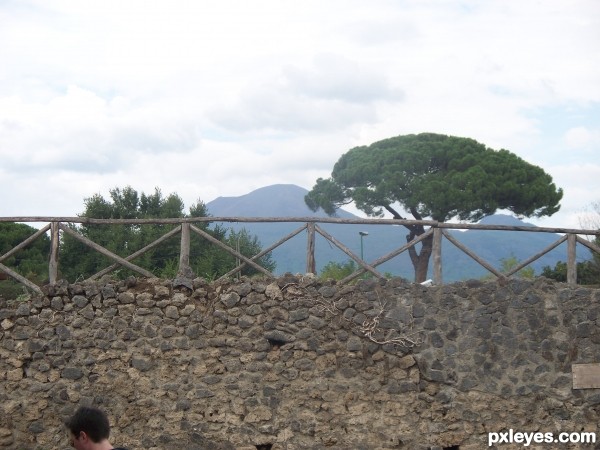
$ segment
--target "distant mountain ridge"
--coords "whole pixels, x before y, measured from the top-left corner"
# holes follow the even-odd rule
[[[313,213],[303,201],[308,190],[292,184],[277,184],[260,188],[239,197],[220,197],[206,204],[209,213],[215,217],[328,217],[322,210]],[[515,231],[470,230],[464,231],[448,230],[453,236],[480,257],[496,267],[500,267],[502,260],[513,257],[522,262],[560,239],[558,234]],[[379,225],[320,224],[320,226],[360,257],[361,239],[359,232],[368,232],[362,239],[365,260],[372,261],[405,244],[407,231],[404,227]],[[447,282],[482,277],[490,273],[444,238],[442,248],[443,280]],[[277,263],[276,274],[282,274],[286,272],[303,273],[306,269],[306,235],[304,231],[273,251],[273,260]],[[244,223],[238,224],[226,223],[222,225],[236,229],[244,228],[257,237],[265,248],[303,225],[298,223]],[[315,255],[318,272],[330,261],[343,263],[351,258],[321,236],[317,235]],[[378,267],[380,271],[410,279],[415,278],[409,255],[405,252]],[[566,261],[566,245],[562,244],[532,264],[536,274],[540,273],[544,266],[554,267],[557,261]],[[511,216],[498,214],[483,218],[480,224],[536,227]],[[359,218],[341,208],[336,215],[341,218]]]
[[[533,224],[524,222],[521,220],[513,216],[502,214],[494,214],[496,215],[486,216],[478,223],[488,225],[494,225],[517,226],[525,226],[536,227]]]
[[[257,189],[247,194],[236,197],[219,197],[205,205],[213,216],[228,217],[322,217],[328,216],[322,210],[314,212],[304,203],[304,196],[309,192],[305,189],[294,184],[276,184]],[[358,217],[346,211],[340,210],[337,216],[343,218],[355,218]]]

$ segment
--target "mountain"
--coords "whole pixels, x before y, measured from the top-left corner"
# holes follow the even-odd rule
[[[500,214],[497,214],[485,217],[478,223],[484,225],[492,225],[515,226],[524,226],[535,227],[535,225],[528,223],[522,221],[514,217],[509,215]]]
[[[309,209],[304,202],[304,197],[308,192],[305,188],[290,184],[277,184],[260,188],[239,197],[218,197],[206,205],[210,213],[216,217],[323,217],[328,217],[321,209],[316,213]],[[338,218],[358,218],[352,214],[339,209]]]
[[[209,213],[215,217],[328,217],[323,211],[313,212],[305,204],[304,197],[309,191],[298,186],[289,184],[279,184],[260,188],[240,197],[220,197],[206,204]],[[502,260],[513,257],[522,262],[560,239],[560,235],[549,233],[477,230],[449,230],[450,234],[480,257],[495,267],[500,267]],[[365,260],[372,261],[406,244],[407,230],[402,226],[338,224],[319,224],[322,228],[360,257],[362,247]],[[447,240],[443,238],[442,249],[443,280],[447,282],[486,276],[490,273]],[[286,272],[301,273],[306,272],[306,230],[272,251],[273,260],[277,263],[276,274],[282,274]],[[303,226],[303,223],[222,223],[224,227],[236,229],[245,228],[250,234],[257,235],[264,249]],[[316,265],[319,272],[329,261],[346,262],[351,258],[317,233],[315,248]],[[402,254],[379,266],[379,271],[411,279],[415,277],[407,251]],[[554,267],[557,261],[566,261],[566,243],[563,244],[531,264],[538,275],[544,266]],[[497,214],[483,218],[481,224],[536,227],[509,215]],[[340,208],[336,217],[352,219],[358,217]],[[362,236],[360,232],[368,234]]]

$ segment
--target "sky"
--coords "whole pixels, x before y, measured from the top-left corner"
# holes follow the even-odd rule
[[[110,189],[128,186],[151,195],[157,187],[165,195],[177,193],[188,208],[199,201],[207,203],[220,196],[238,196],[271,184],[288,183],[311,189],[318,177],[328,177],[337,159],[349,149],[398,135],[429,132],[472,138],[494,149],[506,149],[543,168],[564,191],[561,210],[551,217],[527,221],[541,226],[581,228],[581,217],[600,196],[600,2],[596,0],[302,0],[157,1],[153,0],[0,0],[0,216],[74,216],[84,211],[84,200],[98,193],[108,199]]]

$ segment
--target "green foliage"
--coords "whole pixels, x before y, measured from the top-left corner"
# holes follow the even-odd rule
[[[577,263],[577,283],[581,285],[600,285],[600,266],[593,260],[586,261]],[[547,278],[555,280],[559,282],[567,282],[567,264],[564,262],[557,262],[554,268],[546,265],[543,269],[541,275]]]
[[[250,235],[246,229],[242,228],[238,232],[231,228],[224,242],[230,247],[237,251],[247,258],[251,258],[261,252],[262,248],[261,244],[257,236]],[[271,253],[268,253],[254,261],[258,264],[271,272],[275,270],[276,264],[272,259]],[[251,276],[260,272],[258,270],[248,265],[241,270],[241,275]],[[226,267],[239,265],[239,261],[231,254],[227,254],[225,261]]]
[[[37,284],[42,284],[48,280],[48,257],[50,250],[50,239],[45,233],[37,239],[2,262],[5,265],[26,278]],[[25,224],[4,222],[0,222],[0,256],[6,253],[38,231],[37,229]],[[9,277],[5,280],[0,281],[0,297],[7,299],[12,299],[24,294],[24,287],[19,283]]]
[[[165,198],[157,187],[152,195],[140,194],[129,186],[123,189],[117,188],[110,191],[110,199],[106,200],[98,194],[84,200],[85,210],[80,216],[89,218],[136,219],[204,217],[208,216],[205,204],[200,200],[191,206],[189,214],[184,213],[184,203],[177,194],[171,194]],[[143,248],[176,227],[170,224],[116,225],[81,224],[70,226],[89,239],[120,256],[125,257]],[[111,265],[113,261],[68,235],[63,235],[60,260],[61,276],[70,281],[86,278]],[[190,236],[190,266],[196,275],[211,278],[225,274],[234,267],[234,257],[192,232]],[[180,249],[180,236],[176,234],[131,262],[161,277],[172,278],[177,274]],[[226,241],[226,230],[219,225],[211,229],[206,221],[195,225],[219,241]],[[256,238],[252,239],[245,233],[239,237],[245,251],[253,251],[260,252],[260,245]],[[120,268],[116,273],[118,277],[125,277],[133,274],[128,269]],[[263,262],[274,268],[274,264],[270,259],[270,255],[266,255],[259,263]]]
[[[600,285],[600,254],[592,251],[590,251],[591,255],[591,259],[576,264],[577,278],[577,283],[581,285]],[[557,262],[554,268],[546,265],[543,269],[541,275],[547,278],[562,282],[567,282],[567,263],[563,262]],[[598,226],[599,222],[600,211],[599,207],[600,203],[595,203],[597,216],[594,220],[594,226]],[[596,236],[593,242],[595,246],[600,247],[600,236]]]
[[[326,280],[328,279],[341,280],[350,275],[357,270],[357,265],[353,260],[349,260],[348,262],[342,263],[331,261],[323,267],[319,276],[320,279]]]
[[[438,221],[446,221],[452,218],[476,221],[501,209],[506,209],[522,216],[546,216],[557,212],[563,191],[555,187],[551,177],[540,168],[530,164],[507,150],[493,150],[471,139],[428,133],[416,135],[399,136],[349,150],[336,162],[330,179],[318,179],[316,184],[306,197],[306,204],[314,210],[321,207],[330,215],[340,206],[354,200],[357,207],[369,215],[382,215],[382,209],[397,203],[416,218],[429,217]]]
[[[117,188],[110,190],[110,201],[97,194],[84,200],[85,211],[79,217],[110,219],[135,219],[172,217],[177,218],[185,217],[183,210],[184,206],[182,200],[174,193],[164,199],[158,187],[152,195],[140,194],[129,186],[123,189]],[[82,224],[78,226],[71,224],[71,228],[91,240],[118,255],[124,257],[142,248],[174,228],[176,225],[112,225]],[[111,260],[68,235],[64,235],[61,250],[60,260],[61,276],[70,281],[85,278],[112,264]],[[179,239],[175,236],[136,259],[132,262],[155,273],[160,274],[178,259]],[[121,278],[132,274],[129,270],[120,269],[115,273]]]
[[[516,267],[521,263],[515,256],[511,256],[507,258],[503,258],[500,260],[501,264],[500,271],[505,274],[507,273]],[[535,276],[535,271],[532,267],[528,266],[523,268],[511,276],[514,277],[526,279],[533,279]],[[493,279],[497,278],[493,274],[489,274],[482,278],[485,280]]]
[[[331,216],[339,206],[352,202],[369,216],[381,216],[385,210],[397,219],[404,219],[401,214],[402,210],[410,213],[416,221],[428,218],[442,222],[455,218],[462,220],[476,221],[501,209],[506,209],[520,216],[549,216],[558,211],[563,192],[554,185],[551,177],[540,168],[528,163],[514,154],[504,149],[498,151],[488,148],[472,139],[428,133],[399,136],[349,150],[335,163],[330,179],[319,178],[313,188],[305,197],[306,204],[314,211],[321,208]],[[427,237],[422,243],[420,254],[412,247],[408,251],[415,270],[415,281],[419,282],[425,280],[433,240]],[[405,225],[410,232],[407,240],[411,241],[426,232],[421,225]]]
[[[512,256],[510,258],[506,258],[501,260],[502,266],[502,272],[506,273],[519,265],[521,263],[516,257]],[[520,278],[529,279],[533,279],[535,276],[535,271],[532,267],[528,266],[518,271],[515,275]]]

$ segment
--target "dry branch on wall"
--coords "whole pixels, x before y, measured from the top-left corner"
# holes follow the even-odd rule
[[[412,348],[423,343],[420,331],[409,333],[403,332],[402,325],[398,322],[397,336],[385,338],[378,338],[378,336],[384,336],[385,332],[380,326],[380,321],[386,316],[389,311],[386,307],[388,302],[382,303],[379,298],[379,309],[377,314],[371,318],[367,318],[360,326],[342,315],[343,312],[337,304],[346,300],[343,295],[335,299],[328,299],[321,295],[317,297],[307,294],[307,290],[296,283],[288,283],[281,289],[290,291],[296,294],[305,293],[315,304],[320,311],[335,316],[342,316],[348,322],[354,325],[356,331],[361,335],[373,342],[382,345],[396,345],[405,348]]]
[[[366,319],[360,327],[360,331],[368,338],[375,343],[383,345],[387,344],[398,345],[407,348],[412,348],[421,344],[423,341],[420,336],[420,332],[416,332],[408,334],[404,334],[400,333],[400,335],[392,338],[382,339],[378,339],[375,337],[383,332],[379,326],[381,318],[385,316],[388,311],[385,309],[386,303],[382,304],[380,300],[379,304],[380,308],[378,314],[372,318]]]

